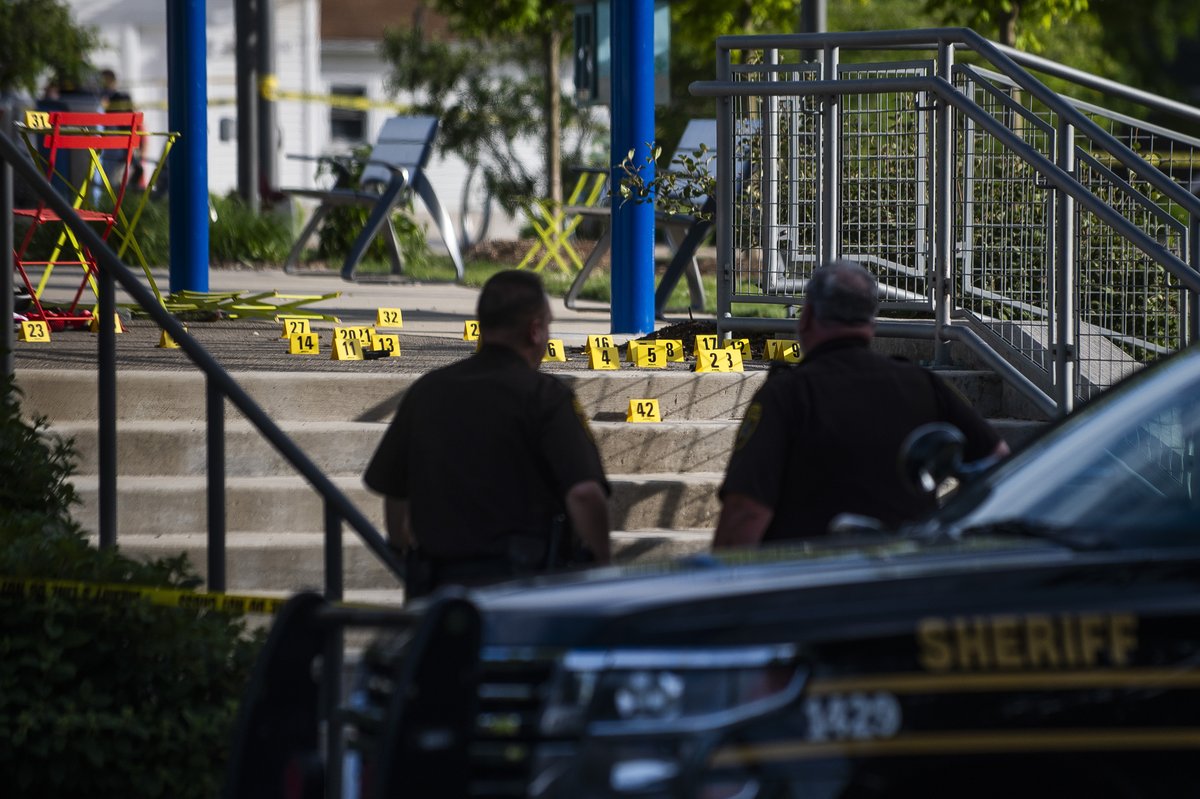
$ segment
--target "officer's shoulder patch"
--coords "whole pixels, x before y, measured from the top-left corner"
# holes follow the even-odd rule
[[[588,417],[577,396],[572,393],[571,397],[571,401],[574,412],[587,436],[595,442],[590,426]]]
[[[757,401],[753,401],[749,406],[739,428],[735,441],[734,451],[740,450],[753,436],[756,431],[762,416],[762,404]]]

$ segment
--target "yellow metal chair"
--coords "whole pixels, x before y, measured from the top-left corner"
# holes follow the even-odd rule
[[[585,263],[572,243],[576,231],[587,216],[607,215],[608,187],[609,172],[602,168],[582,168],[569,196],[561,208],[556,208],[549,200],[537,200],[529,208],[529,218],[538,239],[517,265],[518,269],[529,268],[539,273],[552,259],[564,273],[572,274],[582,269]]]

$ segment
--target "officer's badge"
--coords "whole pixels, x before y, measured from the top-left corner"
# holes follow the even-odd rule
[[[735,451],[740,450],[750,439],[754,434],[760,421],[762,413],[762,405],[758,402],[753,402],[747,410],[737,434],[734,447]]]

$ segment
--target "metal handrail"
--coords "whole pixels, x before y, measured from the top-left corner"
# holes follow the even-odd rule
[[[942,341],[952,338],[946,281],[954,268],[951,108],[1037,175],[1037,186],[1056,189],[1050,233],[1054,307],[1045,315],[1053,321],[1052,340],[1054,401],[1032,382],[1010,380],[1014,369],[1001,369],[1007,380],[1045,409],[1047,401],[1061,413],[1070,410],[1076,398],[1074,385],[1080,360],[1074,332],[1079,320],[1074,287],[1076,209],[1084,212],[1163,270],[1177,288],[1186,290],[1187,309],[1181,316],[1181,342],[1200,336],[1200,273],[1200,199],[1090,118],[1087,104],[1056,94],[1020,64],[1192,120],[1200,119],[1200,111],[1134,89],[1116,92],[1110,81],[1081,81],[1081,73],[1004,49],[968,29],[949,28],[906,31],[730,36],[717,39],[717,80],[691,83],[690,93],[717,99],[722,148],[732,148],[733,101],[750,113],[774,114],[782,97],[824,98],[821,126],[813,128],[819,163],[814,200],[820,208],[808,233],[816,256],[825,261],[837,255],[840,232],[832,227],[840,212],[839,139],[840,98],[867,95],[910,95],[937,98],[931,107],[937,139],[917,139],[916,147],[927,147],[936,177],[925,205],[917,208],[916,226],[932,236],[930,279],[936,361],[946,363]],[[1053,115],[1053,126],[1028,113],[1017,103],[992,92],[997,101],[1041,131],[1053,146],[1050,152],[1041,151],[962,92],[951,80],[960,68],[974,74],[977,69],[954,64],[957,51],[971,51],[996,76]],[[839,71],[842,50],[936,50],[936,58],[922,75],[903,74],[904,61],[879,65],[894,76],[853,79]],[[1075,164],[1089,163],[1187,244],[1179,253],[1078,179]],[[817,53],[825,68],[820,79],[738,80],[736,72],[776,73],[779,51]],[[719,259],[728,280],[721,284],[717,326],[732,318],[729,305],[737,296],[732,236],[727,224],[718,227]],[[719,218],[734,219],[727,158],[719,163]],[[778,252],[764,247],[762,274],[775,274]],[[1171,202],[1186,222],[1148,199],[1147,188]],[[731,63],[739,50],[761,53],[739,68]],[[795,74],[815,56],[808,55],[798,64],[788,64],[787,74]],[[1122,178],[1105,164],[1122,165],[1135,177]],[[926,228],[921,209],[932,208],[937,217]],[[988,345],[959,338],[973,350]],[[778,238],[766,229],[760,239],[772,242]],[[738,327],[757,324],[739,316]],[[764,155],[764,173],[774,162]],[[775,219],[773,206],[763,218]]]
[[[1200,292],[1200,274],[1168,249],[1131,223],[1117,211],[1097,197],[1051,160],[1028,147],[1023,147],[1020,138],[966,98],[944,79],[936,76],[923,77],[879,78],[859,80],[784,81],[766,84],[713,81],[695,81],[688,87],[694,96],[709,97],[743,96],[754,97],[809,95],[837,95],[851,93],[880,93],[900,91],[927,91],[937,95],[984,128],[1053,184],[1122,234],[1147,255],[1167,268],[1188,287]],[[1200,207],[1200,199],[1192,198]]]
[[[859,49],[895,49],[899,47],[966,47],[982,56],[1018,85],[1057,113],[1079,131],[1097,140],[1122,164],[1145,179],[1192,214],[1200,217],[1200,200],[1111,136],[1020,65],[1010,52],[970,28],[935,28],[929,29],[832,33],[721,36],[717,40],[717,52],[735,49],[819,49],[829,46]],[[1155,98],[1155,106],[1168,107],[1177,114],[1180,104],[1145,93],[1128,90],[1141,98]],[[1051,74],[1045,59],[1022,58],[1041,71]],[[1064,76],[1073,75],[1077,72],[1064,67],[1059,72]],[[1187,115],[1191,118],[1198,113],[1192,108]],[[1096,87],[1108,84],[1097,79]]]
[[[323,498],[325,510],[325,596],[331,601],[342,600],[343,588],[341,541],[342,521],[348,523],[382,562],[401,580],[405,569],[373,525],[263,409],[134,275],[100,236],[26,159],[6,131],[0,133],[0,161],[16,172],[55,211],[98,262],[99,320],[113,320],[115,313],[115,281],[167,335],[177,342],[192,363],[206,375],[208,486],[208,589],[225,591],[224,440],[224,399],[228,399]],[[98,324],[98,353],[99,507],[99,532],[101,547],[116,546],[116,340],[112,324]],[[13,214],[11,193],[0,190],[0,222],[10,225]],[[11,262],[6,270],[11,280]]]

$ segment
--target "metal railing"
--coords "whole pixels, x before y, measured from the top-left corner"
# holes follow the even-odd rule
[[[1045,412],[1063,412],[1142,365],[1196,339],[1200,224],[1200,140],[1144,120],[1137,114],[1170,115],[1192,125],[1200,123],[1200,111],[996,45],[966,28],[856,33],[721,37],[717,43],[717,80],[692,83],[692,93],[718,100],[718,325],[721,331],[784,329],[793,321],[736,316],[733,303],[797,304],[814,265],[840,257],[861,261],[881,279],[881,334],[933,338],[939,362],[949,340],[965,343]],[[1088,98],[1052,92],[1031,70],[1074,86]],[[1134,109],[1129,113],[1109,110],[1095,102],[1099,93]],[[848,62],[848,53],[869,61]]]
[[[208,352],[187,331],[121,261],[93,228],[89,227],[24,156],[5,131],[0,133],[0,224],[5,228],[0,240],[6,260],[0,291],[8,297],[9,315],[0,349],[7,352],[6,370],[11,373],[12,325],[11,321],[12,279],[12,176],[15,171],[64,222],[97,261],[98,316],[102,320],[113,320],[116,310],[116,283],[177,343],[194,365],[206,375],[207,519],[207,588],[219,592],[226,590],[224,401],[229,400],[284,458],[311,484],[324,500],[324,595],[329,602],[342,601],[344,590],[342,527],[345,521],[397,578],[403,580],[403,567],[374,526]],[[117,545],[117,424],[116,335],[112,324],[99,324],[98,329],[98,382],[99,506],[98,533],[101,548]],[[325,641],[321,678],[323,696],[322,705],[327,719],[340,702],[344,647],[340,629]],[[330,795],[340,795],[343,744],[337,723],[327,726],[326,746],[328,754]]]

